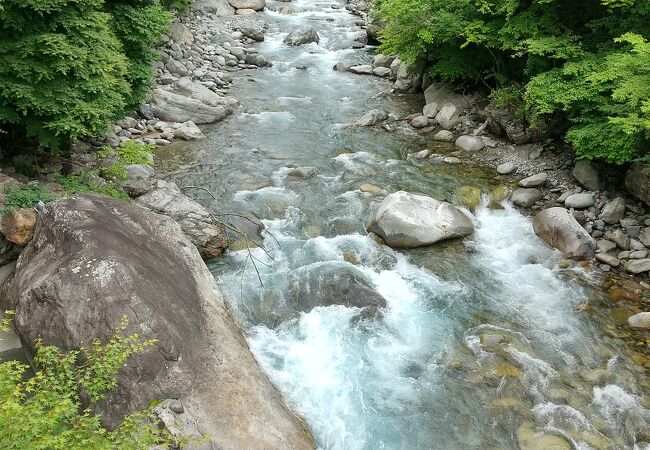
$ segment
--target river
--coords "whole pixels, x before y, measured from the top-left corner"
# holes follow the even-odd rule
[[[648,379],[643,355],[630,347],[593,274],[575,266],[567,268],[560,255],[534,236],[530,219],[506,202],[479,207],[475,212],[476,234],[465,239],[410,251],[394,251],[366,235],[365,223],[385,195],[401,189],[457,203],[457,189],[465,184],[480,188],[487,198],[501,183],[492,169],[409,158],[409,154],[428,148],[440,153],[451,150],[402,124],[397,132],[348,126],[365,111],[376,107],[405,116],[422,107],[417,96],[375,96],[391,87],[386,79],[335,72],[331,66],[345,58],[370,62],[373,50],[350,48],[359,28],[340,0],[295,0],[289,4],[270,1],[269,7],[290,5],[297,13],[284,15],[267,10],[261,16],[271,25],[257,50],[273,62],[273,67],[249,71],[236,78],[230,93],[244,105],[230,118],[206,129],[206,140],[167,147],[181,167],[168,173],[179,185],[197,185],[214,191],[217,201],[197,191],[193,196],[216,211],[251,212],[262,219],[269,233],[263,233],[263,249],[255,248],[257,272],[238,241],[227,254],[209,264],[229,300],[256,357],[291,407],[304,418],[322,449],[444,449],[649,448]],[[361,314],[357,308],[335,305],[299,312],[294,303],[336,288],[329,285],[343,276],[361,280],[386,299],[387,306],[375,314]],[[306,26],[317,28],[321,43],[289,48],[281,42],[288,32]],[[287,175],[293,166],[314,167],[317,175],[305,179]],[[381,192],[360,192],[364,182],[381,187]]]

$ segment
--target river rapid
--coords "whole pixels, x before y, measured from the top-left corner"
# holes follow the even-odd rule
[[[499,190],[499,181],[493,169],[407,157],[421,150],[451,151],[399,122],[393,133],[377,128],[357,128],[348,125],[370,108],[379,108],[405,116],[421,108],[417,96],[375,96],[391,88],[387,80],[333,71],[332,66],[344,58],[370,62],[372,50],[351,48],[359,28],[340,0],[295,0],[289,4],[297,12],[285,15],[266,10],[260,16],[270,24],[264,41],[256,46],[273,63],[273,67],[243,72],[230,92],[244,105],[232,117],[206,129],[206,140],[166,147],[177,166],[168,176],[181,186],[194,185],[214,191],[217,201],[196,190],[194,197],[217,212],[253,212],[271,233],[262,233],[264,249],[253,248],[257,271],[237,239],[231,251],[209,264],[245,333],[254,355],[290,405],[305,420],[322,449],[443,449],[650,448],[648,380],[641,357],[620,337],[623,326],[610,313],[594,275],[574,266],[566,267],[560,255],[534,236],[530,219],[506,202],[486,206]],[[384,196],[399,189],[420,193],[458,204],[457,188],[468,185],[481,188],[486,199],[475,212],[476,233],[468,238],[410,251],[394,251],[365,234],[365,224]],[[386,299],[387,306],[374,314],[364,314],[358,309],[335,304],[301,313],[295,304],[337,287],[327,284],[343,276],[360,280]],[[291,48],[281,42],[288,32],[306,26],[317,28],[321,43]],[[314,167],[317,174],[306,179],[287,175],[296,166]],[[361,192],[362,183],[380,186],[380,192]],[[271,1],[269,7],[288,5]]]

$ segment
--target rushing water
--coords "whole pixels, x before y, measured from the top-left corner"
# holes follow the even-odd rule
[[[290,15],[264,12],[270,28],[258,50],[274,62],[274,67],[250,72],[237,79],[232,92],[243,104],[241,112],[209,129],[207,139],[183,148],[177,145],[168,149],[185,165],[169,175],[179,183],[206,187],[218,194],[217,211],[251,212],[264,220],[263,247],[251,251],[257,262],[255,271],[245,250],[231,252],[210,264],[246,333],[253,353],[290,404],[308,423],[320,447],[327,449],[415,449],[522,448],[648,448],[650,415],[647,392],[648,380],[638,356],[617,335],[602,307],[602,295],[579,267],[559,269],[561,257],[536,238],[529,219],[505,202],[502,208],[480,206],[475,212],[476,234],[466,239],[411,251],[394,251],[367,236],[364,225],[385,194],[402,189],[456,202],[458,187],[472,184],[487,195],[497,182],[491,169],[414,160],[405,156],[434,144],[407,128],[391,133],[378,129],[359,129],[346,125],[374,106],[404,115],[419,109],[416,98],[373,98],[390,87],[387,80],[332,71],[333,64],[342,59],[370,60],[369,51],[349,49],[358,29],[352,25],[355,18],[334,1],[297,0],[289,4],[298,11]],[[295,302],[306,302],[343,274],[362,281],[386,299],[387,307],[371,315],[339,304],[300,313]],[[302,26],[316,27],[322,42],[291,49],[281,42],[286,33]],[[287,176],[291,166],[315,166],[318,175],[305,179]],[[379,193],[362,193],[358,186],[369,182],[383,188]],[[210,205],[210,198],[197,193],[197,198]]]

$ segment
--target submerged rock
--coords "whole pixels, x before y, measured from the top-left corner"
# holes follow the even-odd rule
[[[597,246],[594,240],[567,209],[559,207],[552,207],[544,210],[537,214],[533,221],[533,227],[536,234],[549,245],[559,250],[567,258],[584,259],[593,257]]]
[[[94,194],[87,194],[50,203],[43,209],[33,241],[22,253],[8,296],[16,310],[15,325],[23,341],[33,352],[35,340],[67,350],[90,345],[93,339],[106,339],[126,314],[130,322],[124,334],[138,333],[141,339],[157,339],[152,349],[132,356],[120,370],[116,388],[94,407],[108,427],[116,426],[124,414],[147,408],[153,400],[172,398],[181,400],[184,411],[191,413],[201,434],[208,436],[207,448],[234,449],[313,449],[315,445],[307,429],[284,405],[279,394],[256,363],[241,333],[231,316],[214,278],[176,222],[137,205]]]
[[[442,240],[466,236],[474,232],[474,225],[467,215],[453,205],[426,196],[410,194],[402,190],[389,195],[383,201],[368,226],[368,231],[373,232],[383,238],[387,245],[398,248],[411,248],[429,245]]]

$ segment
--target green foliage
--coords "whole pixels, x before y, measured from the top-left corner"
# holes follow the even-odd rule
[[[4,449],[62,450],[109,449],[146,449],[155,444],[168,442],[167,437],[161,434],[144,412],[127,416],[119,427],[110,432],[101,426],[99,417],[93,414],[90,409],[82,409],[82,396],[89,399],[91,405],[102,399],[107,392],[116,386],[115,378],[121,366],[134,354],[143,352],[152,345],[155,341],[139,341],[138,335],[122,336],[128,321],[125,317],[110,340],[104,344],[96,340],[87,348],[65,352],[56,347],[37,342],[34,363],[37,370],[34,376],[27,377],[29,367],[17,361],[0,362],[0,423],[0,447]]]
[[[36,140],[40,149],[59,150],[72,139],[104,133],[110,120],[119,116],[125,108],[137,106],[144,99],[153,79],[151,64],[156,55],[152,50],[172,17],[156,0],[3,0],[0,14],[0,131],[21,130],[26,137]]]
[[[132,164],[150,164],[153,159],[153,151],[156,146],[154,145],[139,143],[135,141],[125,141],[119,147],[114,150],[109,147],[105,147],[97,154],[103,158],[109,157],[114,152],[117,158],[117,162],[110,166],[103,168],[101,173],[104,178],[113,181],[123,180],[127,178],[127,173],[125,169],[125,165]]]
[[[11,323],[13,316],[15,312],[10,310],[6,310],[5,312],[4,310],[4,316],[0,321],[0,331],[5,332],[9,331],[9,324]]]
[[[19,208],[32,208],[40,201],[47,203],[57,199],[54,195],[37,185],[28,184],[20,187],[10,186],[5,187],[4,195],[4,206],[8,211]]]
[[[97,175],[96,171],[90,171],[77,175],[69,175],[59,177],[58,181],[68,194],[74,194],[88,192],[92,192],[127,201],[131,201],[126,193],[114,182],[98,183],[95,180],[94,175]]]
[[[490,98],[498,105],[525,110],[533,122],[545,116],[562,114],[569,127],[566,137],[581,158],[599,158],[618,163],[634,159],[648,149],[650,102],[650,58],[648,49],[650,34],[650,3],[646,0],[478,0],[379,0],[373,14],[387,26],[382,33],[382,52],[396,53],[417,70],[426,72],[433,77],[462,82],[478,87],[487,86],[494,90]]]

